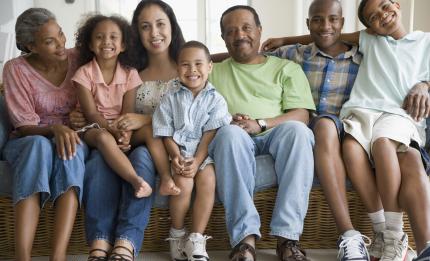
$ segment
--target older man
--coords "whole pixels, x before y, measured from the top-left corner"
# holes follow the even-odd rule
[[[277,254],[280,260],[307,260],[297,243],[302,232],[304,219],[307,211],[309,193],[312,185],[314,168],[312,151],[314,140],[312,132],[307,127],[309,111],[315,108],[306,76],[299,65],[284,59],[263,56],[258,53],[262,29],[258,16],[254,9],[248,6],[234,6],[225,11],[221,18],[221,32],[231,58],[214,65],[210,80],[227,101],[230,113],[234,115],[232,124],[220,129],[209,148],[209,154],[214,158],[217,178],[217,193],[225,208],[227,227],[233,249],[230,255],[230,260],[255,260],[255,240],[260,237],[260,218],[253,202],[253,195],[257,178],[268,173],[256,173],[256,163],[255,156],[262,154],[269,154],[274,158],[278,193],[271,221],[271,234],[278,238]]]

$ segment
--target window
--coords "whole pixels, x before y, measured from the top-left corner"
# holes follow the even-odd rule
[[[247,5],[249,1],[247,0],[170,0],[165,0],[174,10],[186,40],[197,40],[206,44],[211,53],[225,52],[226,50],[224,42],[221,37],[220,24],[220,18],[223,12],[228,8],[235,5]]]

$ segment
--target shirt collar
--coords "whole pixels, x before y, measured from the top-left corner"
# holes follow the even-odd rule
[[[390,36],[387,36],[387,38],[391,41],[403,41],[401,40],[410,41],[415,41],[420,39],[422,35],[423,32],[419,31],[415,31],[408,33],[402,38],[397,40]]]
[[[109,85],[116,84],[126,84],[127,82],[127,74],[125,70],[120,64],[118,61],[116,67],[114,74],[113,80],[112,81]],[[93,72],[94,78],[94,82],[100,84],[104,84],[108,85],[108,84],[109,83],[105,83],[101,70],[95,58],[91,61],[92,74]]]
[[[362,55],[358,52],[358,48],[356,45],[352,45],[348,43],[344,43],[347,45],[352,48],[347,51],[338,55],[338,56],[333,58],[333,57],[325,53],[318,48],[315,43],[311,43],[310,45],[309,43],[307,50],[304,52],[308,52],[309,54],[306,59],[309,60],[313,59],[318,54],[324,57],[331,59],[349,59],[351,58],[354,63],[359,64],[361,63]]]
[[[174,93],[181,91],[191,92],[190,90],[179,81],[179,79],[175,79],[173,83],[176,88],[175,89]],[[201,90],[201,94],[203,92],[207,92],[215,90],[214,86],[208,81],[207,80],[206,86]]]

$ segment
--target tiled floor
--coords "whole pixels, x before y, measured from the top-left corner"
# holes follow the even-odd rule
[[[310,249],[312,250],[307,250],[307,254],[310,259],[314,261],[335,261],[336,259],[337,251],[333,249],[323,249],[325,250],[317,249]],[[169,254],[164,252],[156,252],[158,253],[151,252],[153,253],[145,253],[140,255],[135,261],[169,261]],[[277,261],[276,255],[274,250],[261,250],[257,252],[257,256],[259,261]],[[212,261],[224,261],[228,260],[228,251],[213,251],[209,253]],[[88,256],[69,256],[68,260],[73,261],[85,261]],[[45,261],[49,259],[46,257],[38,257],[33,259],[35,261]],[[410,251],[409,256],[406,260],[411,260],[413,253]]]

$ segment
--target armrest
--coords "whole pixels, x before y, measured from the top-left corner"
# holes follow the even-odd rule
[[[4,96],[2,95],[0,95],[0,159],[1,157],[1,152],[8,138],[11,128],[10,123],[7,112],[5,104]]]

